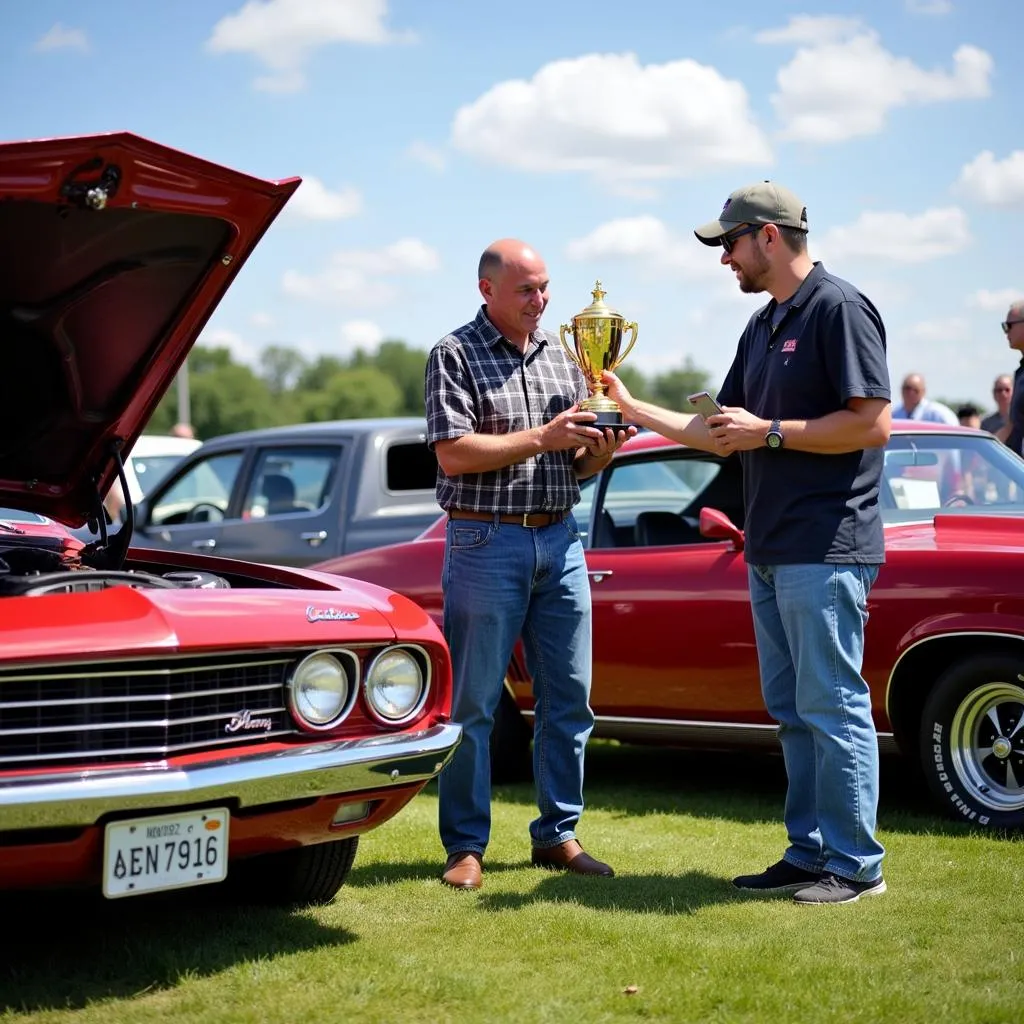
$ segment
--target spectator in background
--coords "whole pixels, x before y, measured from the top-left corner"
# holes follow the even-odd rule
[[[942,403],[926,398],[926,387],[924,379],[920,374],[913,373],[906,376],[901,387],[902,402],[892,409],[892,419],[907,419],[924,422],[933,422],[957,425],[959,420],[952,409]]]
[[[178,422],[171,428],[171,435],[175,437],[187,439],[194,439],[195,436],[193,428],[190,424]]]
[[[1001,325],[1008,342],[1009,347],[1021,354],[1021,361],[1014,375],[1012,395],[1005,424],[996,431],[996,436],[1015,452],[1021,455],[1024,436],[1024,300],[1019,300],[1010,306],[1006,319]]]
[[[992,394],[997,407],[996,411],[983,418],[981,422],[981,428],[994,434],[1005,425],[1008,420],[1010,403],[1013,389],[1013,381],[1011,375],[1000,375],[994,381]]]
[[[981,427],[980,409],[971,403],[967,403],[958,407],[956,413],[959,423],[963,426],[977,429]]]

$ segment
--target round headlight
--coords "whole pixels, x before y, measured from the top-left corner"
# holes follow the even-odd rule
[[[352,691],[346,669],[334,654],[319,652],[305,658],[296,668],[289,685],[289,706],[292,713],[302,726],[313,729],[324,729],[334,726],[347,709]]]
[[[410,651],[400,648],[385,651],[375,658],[367,671],[364,687],[367,702],[372,712],[385,722],[399,724],[411,718],[419,711],[426,696],[425,674],[420,662]]]

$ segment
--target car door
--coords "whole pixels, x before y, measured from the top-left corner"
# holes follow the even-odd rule
[[[627,720],[716,721],[743,724],[767,722],[760,690],[744,556],[731,540],[704,539],[699,530],[700,509],[706,506],[720,509],[739,527],[743,520],[742,487],[738,459],[722,460],[712,455],[680,449],[661,449],[616,460],[594,488],[587,555],[594,615],[594,662],[591,704],[599,718],[609,716]]]
[[[139,546],[209,554],[219,553],[219,543],[224,522],[238,502],[236,494],[241,478],[246,455],[244,447],[199,455],[187,461],[167,480],[156,488],[146,500],[144,512],[133,537],[133,543]]]
[[[338,552],[344,525],[339,505],[342,488],[338,486],[348,448],[340,444],[283,443],[260,445],[253,453],[237,515],[222,522],[217,548],[217,554],[243,560],[300,566],[322,560]]]

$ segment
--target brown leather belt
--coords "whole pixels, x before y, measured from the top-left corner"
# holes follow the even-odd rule
[[[492,512],[456,509],[452,509],[447,512],[450,519],[458,519],[480,521],[494,521],[496,517],[498,522],[517,525],[528,528],[535,528],[548,526],[563,521],[568,513],[564,510],[552,512],[535,512],[508,514],[496,514]]]

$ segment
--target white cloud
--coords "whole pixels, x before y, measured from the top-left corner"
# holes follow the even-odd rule
[[[473,102],[457,110],[452,127],[453,145],[482,160],[534,172],[581,172],[611,182],[627,179],[664,179],[690,176],[712,169],[754,164],[763,166],[772,160],[769,144],[749,109],[747,92],[740,82],[726,79],[716,69],[687,59],[656,65],[641,65],[634,54],[592,54],[544,65],[531,80],[508,80],[497,84]]]
[[[249,315],[248,320],[251,326],[263,329],[274,326],[276,322],[275,318],[269,313],[264,311],[255,311]]]
[[[440,148],[431,146],[423,141],[415,140],[407,148],[405,153],[408,158],[425,165],[438,172],[444,171],[447,162],[444,153]]]
[[[197,344],[210,348],[227,348],[234,361],[253,367],[257,367],[259,360],[259,353],[255,347],[236,331],[224,328],[215,328],[207,327],[198,338]]]
[[[1016,150],[1003,160],[997,160],[991,151],[985,150],[962,168],[956,187],[959,192],[983,203],[999,206],[1015,206],[1024,205],[1024,150]]]
[[[251,54],[270,70],[270,74],[255,80],[255,88],[265,91],[283,93],[300,91],[305,85],[305,66],[312,52],[320,47],[336,43],[381,44],[411,40],[409,33],[395,34],[386,25],[388,0],[247,0],[239,10],[219,19],[206,43],[207,49],[214,53],[238,52]]]
[[[1004,312],[1014,303],[1024,298],[1024,289],[1011,287],[997,290],[980,289],[968,296],[967,302],[969,306],[989,312]]]
[[[817,142],[834,142],[881,131],[889,110],[899,107],[989,96],[993,61],[988,53],[971,45],[960,45],[953,55],[953,71],[923,69],[907,58],[898,57],[883,47],[876,32],[852,19],[802,16],[792,19],[786,28],[761,33],[758,41],[806,43],[777,74],[778,91],[770,98],[782,124],[782,136],[787,139]]]
[[[356,215],[362,211],[363,205],[361,193],[353,186],[346,186],[332,192],[316,177],[304,176],[302,183],[286,207],[286,212],[290,217],[316,221],[328,221],[348,218]]]
[[[352,320],[343,324],[340,331],[341,341],[346,351],[350,352],[358,348],[371,351],[376,349],[383,338],[383,331],[375,322],[368,320]]]
[[[905,0],[905,6],[909,13],[935,16],[938,15],[944,15],[952,12],[953,6],[951,0]]]
[[[65,27],[62,23],[58,22],[53,25],[34,45],[33,49],[40,52],[71,49],[87,52],[91,49],[87,33],[82,29]]]
[[[909,339],[936,343],[941,342],[969,340],[971,333],[971,322],[965,318],[959,317],[943,317],[916,322],[900,332]]]
[[[282,287],[286,294],[299,299],[342,303],[366,307],[384,304],[396,296],[396,288],[388,278],[416,273],[431,273],[440,268],[440,257],[436,250],[417,238],[404,238],[377,250],[341,250],[332,254],[326,267],[310,275],[289,268],[282,277]]]
[[[598,261],[616,259],[639,260],[648,265],[663,269],[681,271],[684,276],[693,278],[708,277],[716,269],[721,250],[715,252],[697,242],[693,236],[681,236],[672,232],[661,220],[651,215],[643,215],[634,217],[614,219],[600,225],[584,237],[571,240],[566,247],[566,256],[575,262]]]
[[[789,43],[801,45],[822,45],[848,38],[863,29],[863,23],[857,18],[834,16],[794,15],[785,27],[761,31],[755,35],[755,41],[764,44],[780,44]]]
[[[966,214],[958,207],[931,208],[916,216],[894,211],[865,211],[852,225],[832,227],[825,235],[820,246],[828,261],[857,258],[905,263],[920,263],[959,252],[968,246],[972,241]]]

